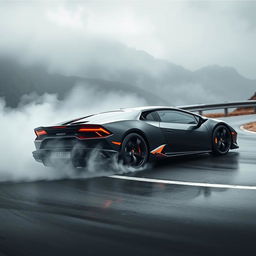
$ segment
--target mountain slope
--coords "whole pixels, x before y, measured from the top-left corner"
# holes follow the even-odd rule
[[[75,76],[67,76],[59,74],[51,74],[47,72],[45,67],[36,65],[37,66],[27,66],[21,65],[12,60],[6,58],[1,60],[0,61],[0,97],[5,98],[7,106],[13,107],[17,107],[21,97],[25,94],[29,94],[33,92],[37,93],[39,95],[46,93],[52,93],[57,94],[60,99],[64,98],[70,91],[76,85],[93,87],[95,90],[105,92],[110,92],[122,91],[123,93],[136,94],[152,104],[159,104],[164,101],[157,96],[140,88],[128,84],[115,81],[109,81],[101,79],[86,78]]]
[[[201,84],[205,85],[210,94],[219,96],[220,101],[243,100],[247,99],[248,95],[252,95],[255,91],[256,87],[256,81],[254,80],[248,79],[240,75],[234,68],[226,67],[221,67],[216,65],[214,66],[209,66],[201,69],[194,72],[195,79]]]
[[[239,74],[234,68],[217,66],[210,66],[202,68],[193,72],[182,67],[168,62],[168,61],[157,59],[147,53],[130,48],[119,46],[116,50],[116,55],[112,58],[102,58],[102,62],[89,62],[83,63],[83,57],[78,66],[70,71],[65,73],[63,69],[52,68],[50,73],[46,64],[42,65],[36,64],[25,65],[19,64],[16,60],[9,58],[0,58],[0,96],[5,98],[8,106],[16,107],[22,95],[34,92],[38,94],[49,93],[56,93],[61,100],[75,85],[79,84],[83,86],[91,87],[98,91],[107,92],[114,92],[118,91],[127,94],[135,94],[145,100],[150,105],[180,105],[202,103],[210,103],[227,101],[242,100],[247,98],[255,92],[256,80],[247,79]]]

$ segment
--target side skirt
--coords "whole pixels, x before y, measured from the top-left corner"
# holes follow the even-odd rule
[[[168,157],[178,156],[187,155],[201,154],[206,153],[210,153],[211,151],[212,150],[209,150],[205,151],[191,151],[181,152],[169,153],[165,153],[165,156]]]

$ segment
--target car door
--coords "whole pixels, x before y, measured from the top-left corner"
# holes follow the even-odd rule
[[[202,151],[206,149],[205,140],[207,135],[204,127],[198,125],[199,120],[192,114],[185,112],[177,110],[172,110],[166,109],[168,110],[161,110],[157,111],[160,121],[160,129],[164,134],[166,138],[167,143],[165,149],[169,154],[176,153],[196,151]]]

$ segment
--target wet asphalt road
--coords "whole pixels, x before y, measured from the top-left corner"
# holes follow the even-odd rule
[[[31,182],[32,183],[0,183],[0,256],[5,255],[105,255],[242,255],[255,254],[256,242],[256,190],[245,190],[173,185],[114,179],[107,176],[87,179]],[[226,156],[216,158],[208,155],[172,159],[157,164],[155,169],[128,174],[134,176],[170,180],[239,185],[256,185],[256,135],[247,133],[239,130],[240,124],[252,120],[256,120],[256,115],[226,118],[226,120],[238,131],[240,149],[232,151]]]

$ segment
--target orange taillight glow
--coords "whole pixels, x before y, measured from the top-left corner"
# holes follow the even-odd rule
[[[79,128],[78,132],[82,134],[77,136],[81,139],[98,138],[103,138],[108,136],[111,135],[111,132],[110,132],[103,127],[102,126],[94,125],[90,125],[86,126]]]
[[[111,142],[116,145],[121,145],[121,142],[113,141]]]
[[[36,130],[35,132],[37,136],[40,136],[45,135],[48,133],[44,130]]]
[[[106,134],[106,135],[110,135],[110,132],[105,129],[101,127],[97,128],[81,128],[80,127],[79,132],[102,132]]]

